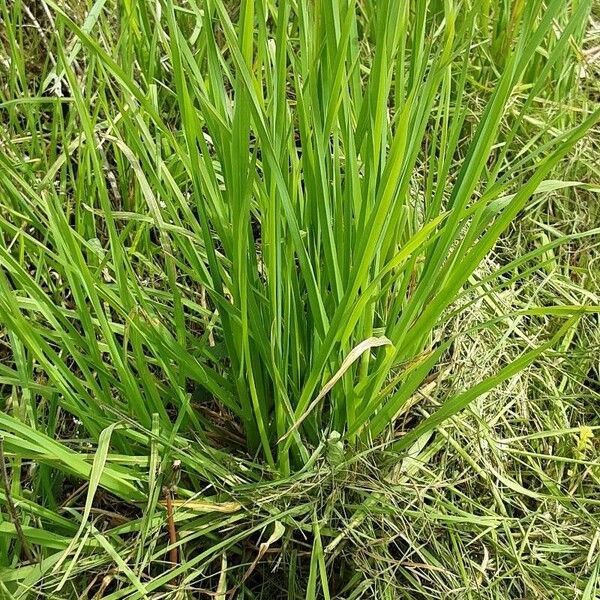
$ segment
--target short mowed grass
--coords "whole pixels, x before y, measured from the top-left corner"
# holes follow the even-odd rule
[[[600,353],[599,150],[600,10],[588,0],[329,0],[94,0],[0,0],[0,597],[5,598],[185,598],[242,599],[551,598],[593,600],[600,592],[600,470],[598,459]]]

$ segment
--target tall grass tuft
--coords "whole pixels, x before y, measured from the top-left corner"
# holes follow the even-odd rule
[[[309,533],[313,551],[305,584],[308,597],[330,597],[324,548],[337,538],[321,527],[309,488],[305,502],[269,513],[240,506],[261,492],[256,482],[265,478],[284,486],[304,479],[326,453],[330,465],[341,465],[382,440],[402,452],[429,439],[431,432],[474,400],[523,369],[574,329],[580,314],[598,311],[596,305],[529,306],[520,314],[557,316],[544,339],[467,389],[450,394],[424,421],[411,414],[415,393],[433,378],[455,343],[478,329],[442,336],[460,298],[500,286],[526,260],[518,257],[482,282],[472,276],[511,223],[536,195],[583,184],[556,180],[553,171],[598,120],[600,112],[560,111],[544,122],[535,119],[540,101],[566,102],[578,75],[572,54],[586,27],[590,2],[339,0],[329,2],[244,0],[238,5],[221,0],[81,3],[74,11],[52,0],[37,3],[1,2],[4,51],[0,95],[3,127],[0,140],[0,321],[2,325],[3,446],[12,466],[11,490],[26,521],[22,534],[5,518],[0,532],[24,551],[24,543],[34,546],[41,565],[16,571],[4,589],[39,585],[46,573],[60,591],[108,558],[123,572],[108,598],[140,598],[178,582],[184,588],[229,548],[274,525],[260,557],[294,526]],[[164,489],[189,505],[179,512],[179,531],[208,540],[201,553],[186,555],[182,541],[162,540]],[[181,550],[178,562],[153,571],[169,543]],[[81,481],[88,482],[77,513],[68,503]],[[132,512],[123,524],[109,502],[126,503]],[[560,242],[550,241],[525,257],[535,261]],[[130,555],[121,546],[132,535],[140,542]],[[225,599],[224,574],[215,596]],[[254,568],[236,583],[243,589]],[[99,527],[98,513],[110,521]]]

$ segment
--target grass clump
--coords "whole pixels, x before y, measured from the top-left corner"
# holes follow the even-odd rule
[[[529,507],[509,495],[528,490],[490,467],[494,450],[476,453],[468,442],[473,417],[460,412],[475,401],[474,415],[490,393],[534,365],[550,372],[553,394],[590,378],[594,366],[584,348],[600,303],[591,288],[592,253],[566,264],[560,252],[593,245],[597,222],[572,230],[543,220],[549,205],[597,191],[578,165],[568,170],[600,116],[600,111],[571,93],[581,77],[580,48],[590,20],[590,3],[447,1],[240,2],[79,3],[71,9],[50,0],[35,3],[3,2],[0,183],[0,302],[3,453],[10,464],[1,501],[9,508],[1,523],[3,592],[9,596],[103,597],[386,598],[482,593],[486,568],[474,575],[467,538],[492,540],[498,569],[535,528],[517,531],[515,522]],[[496,590],[505,597],[522,597],[539,586],[535,571],[516,562],[505,567]],[[484,481],[471,489],[458,478],[434,475],[468,466]],[[591,598],[595,591],[564,566],[565,588]],[[543,501],[571,502],[556,487],[523,495]],[[540,478],[547,451],[510,448],[537,465]],[[525,440],[511,421],[496,438]],[[467,352],[472,339],[489,355],[485,362]],[[448,420],[458,415],[460,435],[449,434]],[[586,460],[582,429],[575,465]],[[495,506],[479,503],[476,494],[492,494]],[[468,375],[456,366],[467,359],[474,368]],[[569,556],[568,544],[556,541],[557,552]]]

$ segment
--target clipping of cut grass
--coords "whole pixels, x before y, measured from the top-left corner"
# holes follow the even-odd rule
[[[280,597],[360,597],[377,589],[380,598],[396,597],[388,581],[373,589],[346,565],[335,578],[337,548],[382,495],[374,491],[363,505],[323,510],[321,493],[336,470],[384,440],[398,453],[423,448],[440,425],[571,335],[581,316],[598,312],[597,302],[534,303],[493,319],[549,317],[546,336],[466,388],[449,394],[425,419],[411,413],[415,394],[440,373],[438,366],[456,342],[489,324],[442,336],[456,303],[468,293],[493,296],[506,279],[523,277],[557,247],[598,231],[555,236],[482,279],[473,276],[510,224],[537,196],[588,184],[554,178],[554,171],[599,119],[600,111],[559,111],[540,122],[539,102],[566,103],[577,72],[572,53],[588,21],[589,2],[424,2],[339,0],[331,2],[244,0],[238,6],[221,1],[96,2],[70,10],[61,2],[41,0],[33,11],[26,3],[2,2],[2,44],[9,58],[2,66],[0,164],[0,281],[2,448],[10,467],[0,498],[17,506],[0,521],[2,592],[21,599],[40,589],[67,597],[143,598],[162,592],[194,595],[197,585],[218,597],[257,597],[256,568],[273,545],[287,544],[288,577]],[[175,539],[164,534],[171,518]]]

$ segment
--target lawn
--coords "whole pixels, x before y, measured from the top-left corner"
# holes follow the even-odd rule
[[[0,599],[132,599],[536,599],[593,600],[600,597],[600,124],[600,4],[578,0],[0,0]]]

